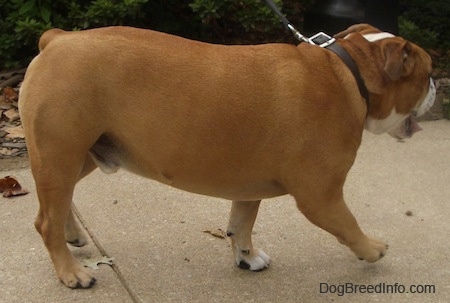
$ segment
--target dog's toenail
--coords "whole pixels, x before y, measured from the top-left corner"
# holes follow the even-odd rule
[[[73,241],[68,241],[66,242],[75,247],[81,247],[85,245],[86,244],[81,241],[82,240],[77,239]]]
[[[249,269],[250,267],[250,265],[246,262],[242,260],[241,262],[240,260],[239,266],[238,264],[239,268],[244,269]]]
[[[97,281],[95,277],[93,277],[90,282],[89,287],[91,287],[96,284],[96,280]]]
[[[251,271],[253,272],[259,272],[263,271],[268,267],[266,266],[259,269],[253,270]]]

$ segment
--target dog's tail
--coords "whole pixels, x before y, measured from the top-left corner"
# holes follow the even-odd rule
[[[63,33],[65,33],[65,31],[61,29],[55,28],[53,29],[51,29],[44,32],[41,37],[40,36],[38,47],[39,45],[39,50],[42,51],[49,43],[54,37]]]

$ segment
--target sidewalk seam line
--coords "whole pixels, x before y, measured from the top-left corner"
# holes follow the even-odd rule
[[[102,255],[102,256],[111,257],[109,253],[104,249],[100,242],[94,234],[91,228],[87,224],[77,207],[72,202],[72,209],[74,213],[89,236],[92,240],[94,244]],[[124,288],[130,297],[133,303],[141,303],[141,301],[136,295],[128,284],[122,273],[117,265],[113,263],[111,267],[118,278],[121,284]]]

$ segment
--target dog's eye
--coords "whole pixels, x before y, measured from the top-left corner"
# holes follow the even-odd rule
[[[408,53],[404,52],[403,51],[402,57],[402,61],[405,62],[407,61],[408,57]]]

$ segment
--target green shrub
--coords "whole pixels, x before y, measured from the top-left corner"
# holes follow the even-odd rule
[[[140,13],[140,8],[149,0],[127,0],[123,1],[105,0],[84,1],[62,0],[0,0],[0,6],[2,9],[0,13],[0,69],[16,67],[20,65],[25,65],[33,55],[37,53],[37,42],[39,37],[44,31],[53,27],[58,27],[69,30],[87,28],[106,25],[115,25],[122,24],[126,22],[135,22],[143,17]]]
[[[150,28],[182,35],[191,38],[200,39],[212,42],[238,42],[237,37],[245,37],[244,33],[249,32],[248,38],[240,42],[246,42],[255,41],[257,35],[261,36],[281,28],[279,19],[270,11],[262,0],[193,0],[189,1],[183,0],[152,1],[146,0],[80,0],[0,0],[0,64],[0,69],[9,68],[26,65],[32,56],[37,53],[37,42],[40,35],[49,28],[57,27],[67,30],[76,30],[111,25],[129,25]],[[276,0],[277,4],[282,5],[282,0]]]
[[[429,29],[425,28],[421,28],[413,22],[408,20],[403,17],[399,17],[399,23],[400,35],[406,39],[412,41],[417,44],[424,48],[432,48],[438,45],[439,38],[437,33]]]
[[[280,20],[268,7],[262,0],[244,0],[240,1],[230,0],[196,0],[189,5],[195,13],[197,13],[203,24],[210,25],[216,25],[220,23],[224,26],[228,24],[239,24],[247,31],[251,31],[268,32],[280,27]],[[274,2],[281,8],[283,4],[281,0],[275,0]]]
[[[154,29],[196,39],[218,43],[255,43],[271,41],[295,41],[282,27],[279,19],[266,5],[263,0],[167,0],[161,1],[133,0],[0,0],[0,69],[25,66],[37,52],[37,41],[42,32],[50,28],[57,27],[69,30],[83,29],[111,25],[129,25]],[[401,35],[427,48],[442,48],[444,52],[450,48],[450,26],[448,19],[450,8],[446,0],[400,0],[403,10],[400,20]],[[302,14],[315,0],[274,0],[297,28],[302,29]]]
[[[144,16],[141,12],[141,7],[150,0],[129,0],[123,1],[101,0],[96,0],[91,2],[86,0],[84,4],[82,1],[74,1],[70,2],[68,13],[68,18],[71,23],[67,25],[76,28],[83,29],[108,25],[121,25],[125,23],[136,23],[142,20]]]
[[[402,5],[402,16],[399,21],[401,35],[410,40],[417,43],[423,47],[449,49],[450,47],[450,25],[449,21],[450,11],[450,6],[447,0],[400,0],[400,4]]]
[[[0,0],[0,7],[2,7],[0,14],[0,67],[8,67],[16,64],[19,59],[29,54],[24,47],[36,42],[36,38],[44,28],[50,28],[49,16],[50,14],[46,4],[38,3],[34,1],[24,1],[14,0],[10,1]]]

